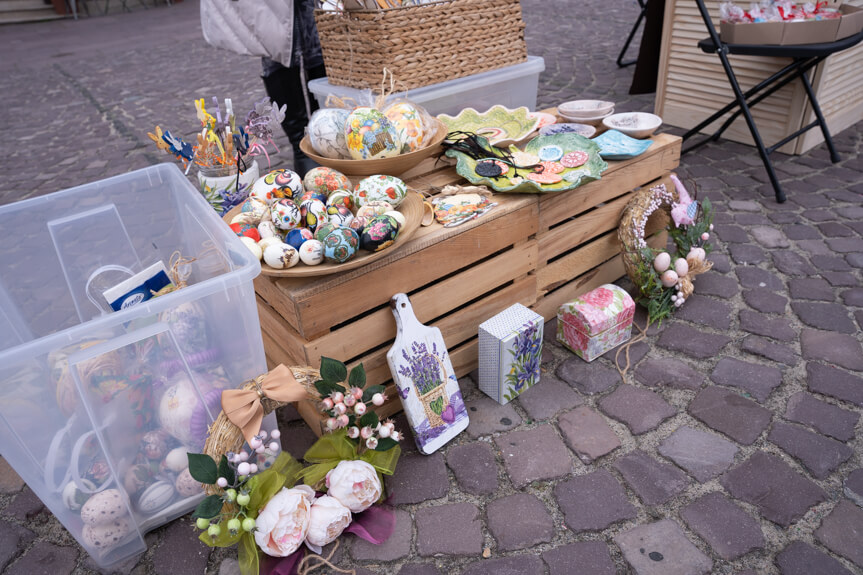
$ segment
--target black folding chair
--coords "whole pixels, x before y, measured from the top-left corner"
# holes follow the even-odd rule
[[[640,12],[622,48],[616,60],[618,67],[626,67],[636,63],[638,59],[634,59],[625,61],[623,60],[630,45],[642,22],[646,18],[647,0],[637,0],[640,7]]]
[[[716,53],[719,57],[735,95],[736,99],[683,135],[684,142],[732,110],[738,108],[720,127],[716,132],[705,139],[683,150],[682,154],[689,152],[710,141],[716,141],[727,128],[742,114],[745,119],[775,192],[776,202],[783,203],[786,198],[771,163],[770,154],[812,128],[820,127],[833,163],[840,162],[840,157],[836,151],[827,125],[807,74],[830,55],[852,47],[863,41],[863,32],[847,38],[830,43],[798,45],[753,45],[723,43],[713,24],[703,0],[695,0],[710,36],[697,44],[704,53]],[[765,146],[750,111],[757,104],[797,78],[801,81],[813,110],[816,120],[791,134],[769,147]],[[745,92],[742,91],[729,61],[728,55],[790,58],[792,62]]]

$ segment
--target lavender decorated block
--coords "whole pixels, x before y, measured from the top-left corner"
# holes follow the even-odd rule
[[[542,316],[520,304],[515,304],[479,326],[479,389],[502,404],[506,404],[539,381],[544,320]]]
[[[557,340],[583,359],[589,362],[630,339],[635,306],[633,299],[624,289],[612,284],[605,284],[559,307],[558,317]]]

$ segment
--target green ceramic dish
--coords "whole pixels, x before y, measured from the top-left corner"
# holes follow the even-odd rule
[[[525,152],[539,156],[539,151],[546,146],[559,146],[564,154],[575,151],[582,151],[588,153],[588,162],[576,168],[568,168],[561,172],[562,181],[552,184],[541,184],[523,176],[521,180],[513,178],[515,169],[510,168],[508,175],[494,178],[480,176],[475,172],[477,161],[461,152],[451,149],[446,151],[446,155],[457,160],[457,173],[474,184],[487,186],[497,192],[532,193],[555,193],[570,190],[594,180],[600,179],[602,173],[609,165],[600,157],[598,144],[573,132],[536,137],[525,146]],[[487,146],[488,142],[485,138],[477,137],[482,145]],[[526,175],[530,171],[525,169],[518,172]]]
[[[520,107],[512,110],[500,105],[496,105],[482,114],[471,108],[466,108],[455,117],[444,114],[437,116],[450,132],[455,131],[472,132],[484,137],[494,146],[503,147],[517,143],[523,140],[538,129],[541,118],[537,116],[533,116],[527,107]]]

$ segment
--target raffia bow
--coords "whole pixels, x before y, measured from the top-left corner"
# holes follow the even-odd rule
[[[694,290],[693,280],[695,280],[695,276],[708,271],[712,268],[713,262],[706,260],[700,260],[689,256],[687,260],[689,267],[687,274],[683,277],[679,279],[680,293],[687,300]]]
[[[290,369],[283,365],[279,365],[267,374],[256,378],[254,388],[228,390],[222,391],[221,402],[222,408],[227,418],[236,426],[241,429],[244,439],[248,442],[259,433],[264,414],[263,400],[271,400],[284,403],[293,402],[309,398],[306,388],[297,381]]]

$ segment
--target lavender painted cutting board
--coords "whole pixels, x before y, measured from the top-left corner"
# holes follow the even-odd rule
[[[451,440],[468,426],[469,420],[459,386],[440,330],[422,325],[416,317],[407,294],[397,294],[391,298],[390,305],[397,323],[397,334],[394,344],[387,354],[387,360],[403,406],[413,431],[416,444],[422,453],[431,454]]]

